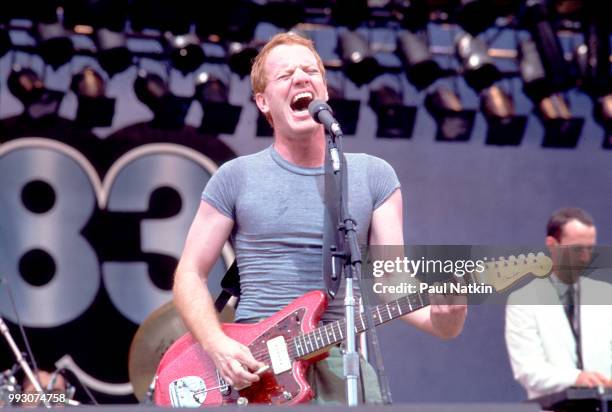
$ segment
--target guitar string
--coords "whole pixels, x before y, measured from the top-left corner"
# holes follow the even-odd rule
[[[428,294],[414,293],[402,297],[390,303],[378,305],[370,309],[374,318],[380,317],[380,321],[383,322],[393,319],[391,315],[386,321],[380,313],[379,309],[383,308],[383,312],[391,310],[395,310],[396,306],[400,307],[402,313],[396,316],[401,316],[408,313],[428,305]],[[295,343],[295,339],[302,339],[305,347],[308,352],[301,356],[314,352],[328,346],[336,344],[339,340],[335,339],[333,343],[329,339],[329,331],[325,330],[325,332],[328,337],[328,343],[326,344],[323,339],[316,336],[317,331],[321,336],[321,330],[327,328],[327,324],[308,332],[299,335],[289,340],[288,345]],[[345,320],[343,319],[328,324],[332,330],[337,323],[340,331],[345,330]],[[267,359],[267,351],[263,349],[253,354],[256,359],[263,356]],[[487,262],[487,266],[492,266],[497,269],[499,262]],[[307,338],[311,347],[317,346],[317,349],[308,351],[306,340]],[[363,324],[362,314],[356,311],[355,314]],[[319,346],[318,339],[320,339],[324,346]],[[525,264],[527,263],[527,259],[523,259]],[[291,345],[291,350],[293,353],[293,345]],[[363,330],[357,330],[358,333]],[[472,279],[472,283],[476,279]],[[315,343],[313,344],[313,337]]]
[[[314,336],[317,331],[325,328],[329,325],[335,325],[338,327],[341,337],[337,342],[326,344],[310,351],[299,356],[304,356],[322,349],[325,347],[330,346],[345,339],[342,334],[346,327],[345,319],[341,319],[297,336],[288,340],[288,354],[292,360],[299,360],[296,352],[294,343],[297,338],[305,339],[308,336]],[[408,313],[426,306],[427,298],[425,301],[417,294],[411,294],[385,305],[378,306],[387,306],[391,304],[399,304],[402,314]],[[252,354],[255,359],[268,365],[271,360],[268,351],[262,349]],[[214,372],[200,377],[205,381],[210,380],[218,380],[217,368],[214,368]],[[208,392],[214,390],[220,390],[223,386],[211,388],[200,392]],[[380,321],[382,323],[393,318],[385,319],[382,315]],[[420,302],[411,302],[411,300],[419,298]],[[361,316],[361,313],[356,313],[356,316]],[[372,315],[376,318],[377,316],[374,312]],[[313,348],[312,339],[310,341]],[[372,311],[376,308],[375,306]]]
[[[293,352],[294,344],[296,339],[302,339],[305,343],[307,338],[311,343],[311,347],[317,346],[317,348],[301,355],[302,356],[314,352],[328,346],[333,345],[345,339],[342,334],[346,327],[344,318],[301,334],[288,340],[287,345],[291,347],[290,351]],[[421,294],[411,294],[386,304],[379,305],[371,309],[372,314],[374,318],[378,318],[377,311],[378,306],[384,307],[383,313],[387,313],[389,309],[395,311],[398,303],[402,313],[398,313],[396,317],[421,308],[427,305],[428,298],[423,299]],[[342,337],[341,339],[335,339],[333,343],[330,341],[328,328],[334,329],[337,326]],[[263,349],[253,353],[253,357],[257,359],[262,357],[267,358],[268,351]],[[323,329],[325,329],[325,334],[328,338],[328,343],[325,343],[322,337],[316,337],[317,332],[320,336]],[[385,316],[381,316],[381,322],[389,321],[394,318]],[[354,313],[359,320],[363,324],[362,314],[358,312]],[[322,340],[323,346],[319,346],[318,340]],[[308,350],[307,344],[302,345]],[[363,330],[358,329],[357,332],[363,332]]]
[[[413,293],[402,297],[389,303],[378,305],[371,308],[372,316],[376,318],[380,316],[380,321],[383,322],[393,319],[392,315],[386,321],[380,313],[379,309],[383,308],[383,312],[391,310],[395,310],[398,305],[403,313],[396,314],[398,317],[428,305],[428,294],[418,293]],[[318,337],[316,336],[317,330],[321,335],[321,330],[327,327],[326,325],[308,332],[300,334],[294,338],[290,339],[289,343],[294,343],[296,339],[302,338],[304,346],[308,352],[300,356],[315,352],[325,347],[339,343],[336,338],[332,344],[329,337],[329,331],[325,331],[328,338],[328,343],[326,344],[321,336],[322,347],[317,343]],[[334,326],[337,322],[341,333],[345,328],[344,319],[328,324],[333,331]],[[306,340],[307,338],[313,348],[312,337],[317,346],[316,350],[308,351]],[[252,354],[256,358],[267,355],[267,351],[264,349]],[[492,266],[498,268],[498,262],[491,261],[487,263],[487,266]],[[361,323],[363,323],[361,312],[354,313]],[[358,329],[357,332],[359,333],[364,331]],[[473,284],[475,280],[473,277],[471,281]],[[525,263],[527,263],[527,259],[524,259]],[[341,337],[340,341],[345,339]]]
[[[296,349],[295,342],[297,338],[302,340],[307,351],[299,356],[301,357],[337,343],[345,339],[341,333],[346,327],[344,318],[299,335],[288,340],[288,354],[293,361],[299,359]],[[396,317],[409,313],[427,306],[429,303],[428,295],[416,293],[410,294],[394,301],[386,304],[377,305],[371,309],[372,312],[375,310],[380,314],[379,319],[381,324],[394,318],[389,311],[389,319],[385,320],[383,315],[377,310],[381,307],[394,310],[396,308],[389,305],[394,305],[399,307],[399,312]],[[253,357],[257,360],[267,364],[270,358],[267,350],[263,349],[253,353]],[[311,337],[315,337],[315,342],[317,341],[316,332],[319,332],[323,346],[319,347],[317,342],[317,349],[308,350],[305,338],[308,338],[313,348],[314,348]],[[335,339],[332,344],[329,336],[328,325],[333,331],[334,325],[339,328],[340,339]],[[204,375],[203,380],[213,379],[218,376],[216,367],[214,375]],[[321,332],[324,328],[329,342],[325,344]],[[355,314],[363,323],[362,313]],[[215,389],[219,389],[222,387],[214,387],[204,391],[207,392]],[[373,318],[377,318],[377,313],[372,313]],[[497,262],[493,265],[496,269],[498,267]],[[410,302],[417,299],[421,302]],[[364,331],[357,329],[357,333]],[[426,296],[425,301],[421,296]],[[491,262],[487,265],[493,264],[495,262]],[[474,277],[471,282],[474,282]]]
[[[345,339],[342,332],[346,328],[345,319],[341,319],[308,332],[299,335],[288,340],[288,353],[291,359],[299,359],[296,352],[295,343],[295,339],[302,339],[308,352],[299,356],[304,356],[322,349],[325,347],[330,346]],[[410,294],[390,303],[381,306],[387,306],[392,304],[399,305],[402,313],[397,316],[404,314],[421,308],[425,306],[428,299],[424,299],[418,294]],[[321,346],[317,343],[317,349],[313,349],[315,348],[311,337],[315,337],[314,343],[320,338],[316,337],[317,330],[322,337],[321,329],[332,328],[337,327],[340,335],[341,339],[335,339],[334,343],[330,342]],[[262,349],[253,353],[253,357],[257,360],[268,364],[270,359],[268,350]],[[215,379],[217,375],[217,370],[215,367],[215,372],[201,377],[206,380]],[[307,338],[308,338],[312,348],[309,352],[305,343]],[[385,319],[381,315],[380,320],[381,323],[392,319],[392,317]],[[361,320],[361,313],[356,313],[356,316]],[[378,306],[371,309],[372,312],[377,309]],[[329,331],[326,330],[326,334],[329,339]],[[376,313],[371,313],[376,319]],[[420,300],[417,303],[416,299]],[[357,331],[360,332],[359,328]]]

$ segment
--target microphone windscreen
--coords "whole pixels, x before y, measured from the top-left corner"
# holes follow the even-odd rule
[[[333,112],[331,108],[326,102],[319,100],[314,100],[309,104],[308,109],[310,114],[316,122],[321,123],[319,119],[319,113],[322,111],[327,111],[331,114]]]

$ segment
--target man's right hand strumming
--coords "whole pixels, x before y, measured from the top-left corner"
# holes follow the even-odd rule
[[[228,385],[241,389],[250,385],[254,382],[259,381],[259,376],[254,373],[267,365],[256,360],[251,353],[248,347],[222,334],[216,336],[213,340],[203,345],[204,349],[213,361],[217,369]]]

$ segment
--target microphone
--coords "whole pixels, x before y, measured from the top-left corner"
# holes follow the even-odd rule
[[[333,112],[330,106],[322,100],[313,100],[309,105],[308,109],[310,114],[317,123],[323,124],[325,128],[332,136],[329,149],[331,158],[332,166],[334,173],[339,172],[341,166],[339,154],[336,145],[336,138],[344,136],[338,122],[333,116]]]
[[[323,124],[326,130],[330,132],[334,138],[343,135],[342,131],[338,122],[333,116],[333,112],[331,108],[328,104],[323,101],[319,100],[314,100],[309,104],[308,109],[310,114],[317,123]]]

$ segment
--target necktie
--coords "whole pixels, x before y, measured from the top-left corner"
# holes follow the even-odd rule
[[[570,285],[566,293],[566,299],[564,307],[569,323],[575,339],[577,359],[577,365],[578,369],[582,369],[581,351],[580,338],[580,331],[579,318],[577,309],[578,309],[575,303],[575,289],[574,285]]]
[[[564,309],[573,333],[575,334],[576,332],[574,325],[574,313],[575,309],[574,294],[574,286],[570,285],[567,290],[565,296],[565,302]]]

